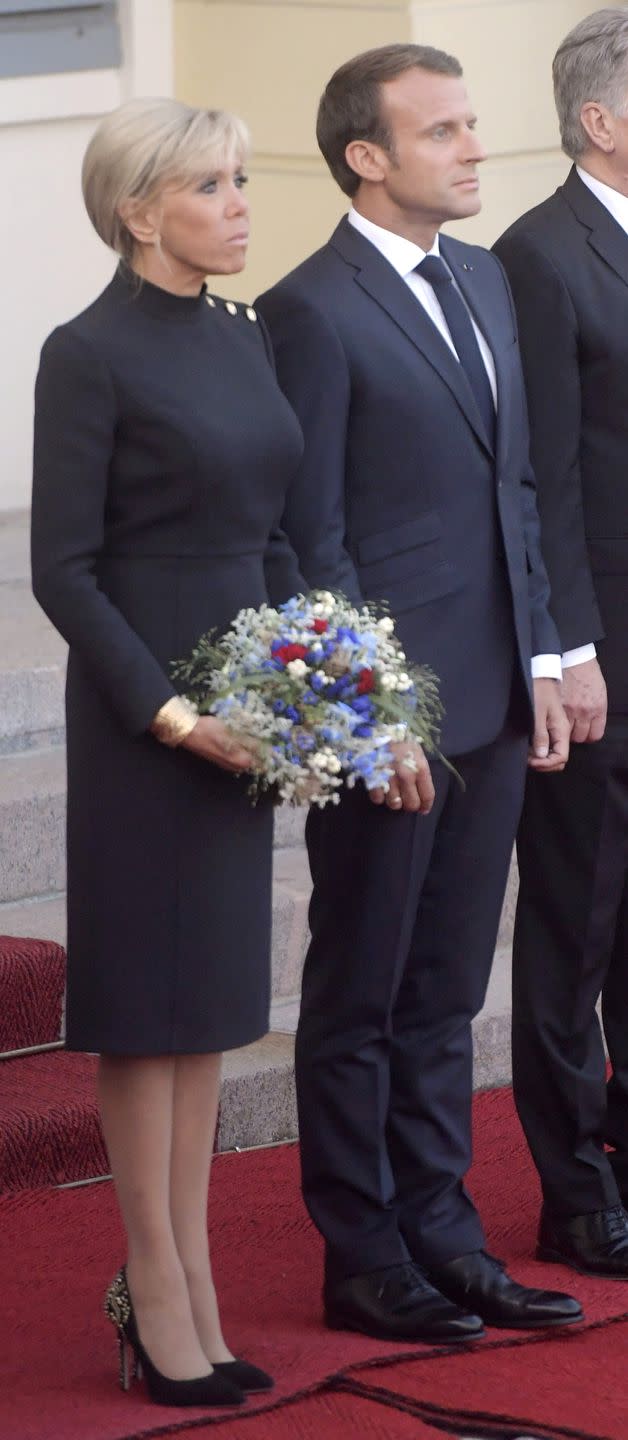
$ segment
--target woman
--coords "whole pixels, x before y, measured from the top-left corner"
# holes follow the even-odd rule
[[[118,1327],[125,1389],[127,1341],[141,1364],[153,1399],[167,1404],[238,1404],[246,1392],[273,1384],[259,1369],[234,1359],[222,1335],[207,1246],[207,1193],[219,1094],[220,1051],[258,1039],[268,1029],[272,814],[269,804],[252,807],[237,773],[249,769],[253,758],[213,717],[198,718],[177,695],[168,670],[210,627],[223,631],[242,606],[256,607],[266,599],[265,566],[277,601],[302,588],[294,557],[275,524],[301,453],[300,428],[275,382],[265,334],[253,310],[207,294],[204,275],[236,273],[244,267],[248,233],[244,126],[227,113],[198,110],[167,99],[126,103],[100,124],[85,155],[82,193],[99,236],[122,257],[113,281],[86,311],[53,332],[44,346],[37,383],[32,549],[35,596],[70,646],[67,686],[68,784],[68,1049],[100,1052],[99,1100],[110,1161],[128,1240],[128,1260],[109,1292],[106,1309]]]

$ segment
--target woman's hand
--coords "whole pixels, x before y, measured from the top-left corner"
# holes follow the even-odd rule
[[[201,716],[190,733],[182,743],[181,747],[190,751],[228,771],[236,773],[251,770],[256,762],[255,754],[233,735],[220,719],[209,716]]]

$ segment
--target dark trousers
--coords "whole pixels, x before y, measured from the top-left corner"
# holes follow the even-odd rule
[[[482,1225],[462,1182],[471,1160],[472,1020],[484,1002],[524,786],[527,740],[510,730],[491,745],[455,759],[465,790],[442,764],[433,765],[437,799],[430,817],[399,814],[374,806],[361,787],[345,794],[340,806],[309,814],[307,836],[314,886],[310,915],[312,938],[305,965],[296,1061],[304,1197],[313,1221],[325,1238],[328,1268],[338,1277],[403,1262],[410,1254],[422,1262],[441,1262],[483,1246]]]
[[[560,776],[529,776],[517,845],[521,878],[513,953],[513,1072],[516,1104],[541,1181],[547,1209],[559,1217],[591,1212],[619,1202],[618,1186],[628,1198],[628,731],[610,723],[605,739],[594,745],[573,745],[568,766]],[[595,1007],[601,993],[604,1030],[614,1075],[607,1086],[602,1034]],[[615,1151],[605,1154],[605,1142]]]

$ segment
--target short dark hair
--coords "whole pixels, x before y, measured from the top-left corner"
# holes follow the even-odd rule
[[[327,85],[319,104],[316,133],[319,146],[333,176],[345,194],[353,197],[360,186],[360,178],[347,163],[345,156],[346,147],[352,140],[367,140],[379,145],[389,153],[393,153],[393,138],[389,127],[381,113],[380,86],[415,67],[431,73],[460,77],[463,72],[459,60],[433,47],[410,44],[392,44],[359,54],[336,70]]]

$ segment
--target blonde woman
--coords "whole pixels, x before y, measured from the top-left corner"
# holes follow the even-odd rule
[[[250,806],[243,777],[252,760],[216,720],[190,714],[169,678],[169,661],[186,654],[206,629],[224,629],[241,607],[263,603],[271,576],[273,599],[285,599],[301,586],[294,558],[276,523],[301,452],[301,430],[276,384],[264,330],[252,308],[225,302],[206,291],[205,275],[237,273],[245,264],[249,224],[245,194],[246,128],[225,112],[197,110],[172,100],[141,100],[124,105],[100,123],[84,157],[83,192],[90,219],[101,239],[122,257],[111,284],[82,314],[52,332],[43,349],[36,393],[32,552],[34,594],[70,646],[67,686],[68,786],[68,1049],[100,1052],[99,1099],[110,1162],[128,1240],[128,1259],[109,1291],[106,1308],[119,1330],[122,1384],[128,1387],[127,1344],[134,1352],[154,1401],[178,1405],[232,1404],[273,1382],[260,1369],[233,1357],[222,1334],[208,1251],[207,1194],[219,1093],[220,1052],[260,1038],[268,1026],[272,817],[269,805]]]

